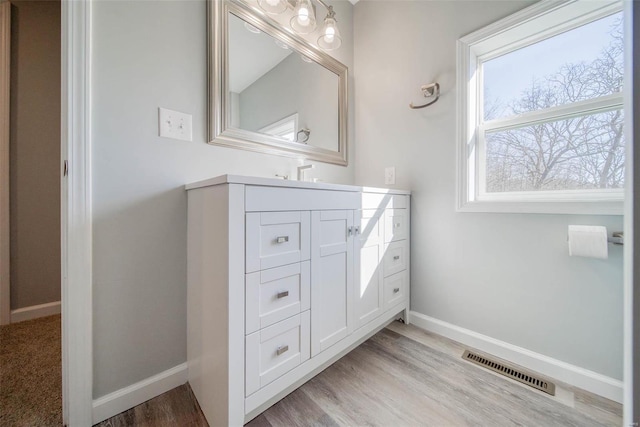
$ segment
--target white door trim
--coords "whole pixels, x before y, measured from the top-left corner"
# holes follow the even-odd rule
[[[11,5],[8,1],[0,0],[0,325],[10,323],[10,229],[9,221],[10,209],[9,165],[10,123],[10,73]]]
[[[62,341],[63,413],[64,423],[70,427],[92,425],[92,243],[90,142],[91,138],[90,118],[91,0],[62,0],[62,95],[61,170],[66,170],[64,160],[68,160],[68,175],[61,174],[61,206],[62,304]]]

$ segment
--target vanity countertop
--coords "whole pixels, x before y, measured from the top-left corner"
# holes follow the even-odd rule
[[[257,177],[237,175],[223,175],[216,177],[188,184],[184,188],[190,190],[210,186],[233,183],[240,184],[261,186],[299,188],[325,190],[356,192],[368,192],[390,194],[396,194],[409,195],[410,191],[404,190],[346,185],[321,182],[312,182],[271,178]]]

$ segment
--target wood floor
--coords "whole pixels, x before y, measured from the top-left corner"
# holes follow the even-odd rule
[[[249,423],[248,427],[291,426],[505,426],[517,425],[538,426],[619,426],[623,423],[621,405],[557,382],[557,396],[550,396],[462,360],[463,346],[442,337],[396,322],[367,341]],[[99,427],[134,426],[207,426],[206,422],[200,411],[187,384],[101,423]]]

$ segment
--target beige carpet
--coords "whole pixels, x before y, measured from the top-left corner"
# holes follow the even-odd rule
[[[8,325],[0,327],[0,426],[7,427],[45,427],[62,425],[61,370],[61,334],[60,315],[56,315]]]

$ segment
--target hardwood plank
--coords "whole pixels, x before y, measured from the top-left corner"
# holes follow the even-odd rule
[[[191,390],[189,384],[184,384],[142,404],[97,424],[100,427],[124,427],[128,426],[155,427],[171,427],[175,426],[196,427],[206,427],[208,425]]]
[[[524,425],[529,426],[618,426],[622,424],[621,405],[564,384],[559,389],[563,396],[553,397],[460,359],[464,348],[461,344],[411,326],[395,323],[370,339],[247,424],[251,427],[307,426],[413,426],[417,425],[484,426]],[[207,426],[206,422],[190,389],[186,384],[100,424],[101,427],[142,426]]]
[[[537,390],[530,389],[541,396],[564,404],[581,412],[592,414],[596,418],[606,420],[610,424],[619,426],[622,422],[622,405],[608,399],[598,396],[555,379],[551,379],[556,385],[556,396],[552,396]],[[391,330],[423,344],[431,348],[435,348],[455,358],[461,357],[466,347],[462,344],[445,337],[432,333],[411,325],[405,325],[399,322],[395,322],[386,327]],[[480,367],[475,367],[518,385],[519,383],[494,372],[485,370]]]
[[[535,425],[610,425],[607,419],[598,419],[550,399],[536,391],[468,363],[386,329],[381,332],[300,388],[341,425],[411,425],[420,424],[475,425],[479,424],[493,425],[518,424]],[[268,418],[270,409],[264,413]]]
[[[272,426],[280,426],[284,425],[293,426],[324,426],[331,427],[340,425],[334,421],[332,417],[328,414],[300,388],[287,396],[287,397],[274,405],[267,411],[263,414]]]
[[[261,414],[255,418],[245,425],[247,427],[272,427],[271,423],[268,421],[264,414]]]
[[[598,419],[601,419],[610,425],[621,425],[622,421],[622,405],[612,401],[590,393],[584,392],[583,390],[575,389],[575,409]]]
[[[546,398],[528,387],[515,384],[503,377],[494,375],[488,371],[479,369],[468,363],[408,339],[390,331],[384,331],[372,338],[371,342],[386,349],[394,363],[388,364],[386,369],[398,371],[396,359],[400,359],[406,366],[405,371],[412,374],[404,376],[404,381],[417,390],[435,397],[440,404],[462,417],[470,424],[476,424],[480,419],[483,424],[503,425],[508,424],[551,425],[600,425],[604,424],[560,403]],[[393,342],[393,352],[388,348]]]

